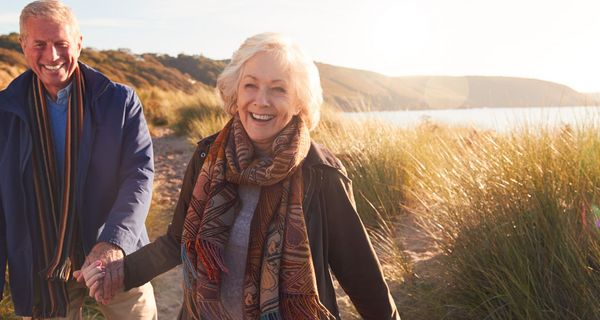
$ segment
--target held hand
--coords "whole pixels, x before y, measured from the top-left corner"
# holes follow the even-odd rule
[[[84,269],[95,261],[100,260],[104,268],[105,274],[103,279],[100,283],[96,284],[96,289],[94,293],[101,290],[102,303],[107,305],[116,292],[123,287],[123,259],[124,255],[122,250],[117,246],[113,244],[105,242],[101,242],[96,244],[86,259],[82,269]],[[90,286],[90,294],[92,294],[92,289]]]
[[[103,302],[105,305],[109,303],[110,299],[118,292],[123,290],[124,286],[124,259],[120,259],[115,261],[110,262],[106,267],[105,272],[105,276],[103,282],[103,286],[102,291],[105,293]]]
[[[85,281],[86,286],[89,288],[89,296],[95,299],[98,303],[102,303],[104,300],[102,289],[103,280],[105,276],[105,269],[101,261],[97,260],[87,266],[81,270],[74,271],[73,276],[77,282],[81,282]]]

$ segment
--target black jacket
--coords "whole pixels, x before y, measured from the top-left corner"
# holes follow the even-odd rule
[[[382,271],[365,229],[357,213],[352,194],[351,182],[339,160],[329,151],[313,142],[302,167],[305,190],[304,209],[308,235],[315,272],[320,300],[336,318],[340,319],[330,268],[364,319],[400,319],[398,312],[384,279]],[[141,285],[181,263],[180,248],[183,223],[192,194],[193,188],[214,136],[199,141],[197,149],[186,170],[182,188],[172,221],[166,234],[158,238],[152,243],[132,254],[125,257],[125,289]]]

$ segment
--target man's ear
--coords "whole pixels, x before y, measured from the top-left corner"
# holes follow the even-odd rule
[[[79,53],[81,53],[82,49],[83,36],[81,34],[78,36],[77,43],[77,48]]]
[[[25,47],[25,37],[21,35],[19,35],[18,40],[22,50],[24,51]]]

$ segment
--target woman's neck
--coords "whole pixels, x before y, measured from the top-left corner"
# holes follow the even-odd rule
[[[255,151],[255,155],[262,157],[267,156],[271,156],[272,154],[272,142],[253,142],[254,147]]]

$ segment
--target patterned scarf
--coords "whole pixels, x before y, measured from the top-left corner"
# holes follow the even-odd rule
[[[76,221],[75,203],[74,199],[79,143],[83,127],[83,102],[84,82],[79,67],[74,72],[73,87],[70,94],[67,113],[65,150],[64,177],[60,177],[56,163],[51,124],[46,103],[46,91],[39,78],[34,73],[28,97],[28,103],[32,135],[33,175],[39,237],[40,243],[34,243],[34,289],[33,318],[66,316],[68,301],[66,283],[71,273],[76,233],[73,232]]]
[[[275,137],[272,147],[272,157],[255,157],[254,148],[237,115],[221,131],[210,148],[195,185],[191,202],[185,219],[182,237],[182,255],[186,285],[184,293],[184,302],[190,315],[197,319],[229,319],[220,301],[220,272],[227,272],[223,257],[230,230],[238,212],[239,204],[237,185],[248,184],[261,186],[261,193],[251,224],[243,296],[245,319],[320,319],[333,317],[319,300],[302,206],[303,191],[301,165],[309,150],[310,140],[308,130],[302,120],[296,117]]]

